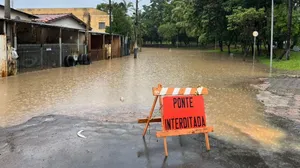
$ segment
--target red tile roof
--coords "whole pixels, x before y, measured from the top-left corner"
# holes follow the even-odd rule
[[[40,22],[46,23],[50,23],[54,21],[62,19],[68,17],[72,17],[72,14],[68,13],[69,14],[51,14],[39,15],[35,15],[39,18],[37,19],[35,19],[35,21]]]

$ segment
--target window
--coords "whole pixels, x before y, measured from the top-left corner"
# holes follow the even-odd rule
[[[106,22],[99,22],[99,29],[105,29],[106,28],[105,23]]]

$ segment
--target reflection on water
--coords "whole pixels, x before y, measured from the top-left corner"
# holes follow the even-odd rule
[[[145,117],[150,109],[153,99],[151,88],[160,83],[168,87],[195,87],[200,84],[209,88],[209,95],[205,97],[206,109],[209,124],[215,127],[215,135],[226,140],[247,145],[253,145],[258,144],[276,148],[280,147],[280,141],[286,134],[264,122],[263,109],[255,98],[255,91],[249,88],[247,82],[258,77],[268,77],[268,67],[258,65],[252,66],[252,61],[244,62],[240,59],[221,54],[207,53],[195,50],[144,49],[137,59],[131,57],[95,62],[89,66],[79,66],[71,68],[61,68],[23,74],[5,79],[0,79],[0,126],[9,126],[22,123],[35,116],[49,114],[56,114],[71,115],[90,118],[102,121],[115,121],[136,122],[136,118]],[[124,97],[124,102],[120,101],[120,97]]]

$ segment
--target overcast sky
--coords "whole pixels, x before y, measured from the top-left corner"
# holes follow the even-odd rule
[[[96,7],[96,5],[100,3],[107,2],[108,4],[108,0],[10,0],[13,1],[14,6],[12,7],[17,8],[59,8],[63,8],[82,7]],[[140,4],[139,6],[142,7],[142,5],[149,4],[150,0],[139,0]],[[135,4],[135,0],[127,0],[127,2],[134,2]],[[114,2],[119,2],[122,0],[111,0]],[[2,2],[3,5],[5,1],[5,0],[1,0]]]

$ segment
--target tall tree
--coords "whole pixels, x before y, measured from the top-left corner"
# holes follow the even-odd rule
[[[181,41],[188,43],[190,39],[195,39],[203,45],[215,43],[215,41],[219,42],[219,46],[221,51],[223,50],[223,44],[227,44],[228,52],[230,54],[230,47],[234,42],[237,46],[241,45],[243,50],[245,59],[250,50],[254,51],[252,32],[257,30],[259,33],[257,40],[257,45],[258,53],[260,53],[263,44],[266,49],[270,50],[270,40],[271,0],[151,0],[150,5],[144,7],[142,14],[141,24],[143,28],[143,39],[146,41],[174,41],[174,37]],[[283,48],[283,44],[286,40],[286,50],[284,54],[289,59],[290,49],[297,44],[300,34],[300,12],[299,8],[300,0],[274,0],[275,4],[275,20],[274,39],[279,48]],[[177,33],[174,32],[176,28]]]
[[[232,15],[227,16],[228,20],[228,30],[235,31],[239,33],[240,40],[244,54],[244,58],[243,59],[245,60],[251,46],[253,46],[252,43],[252,32],[256,30],[257,30],[259,23],[263,21],[264,20],[265,12],[264,14],[265,9],[263,8],[257,10],[254,8],[245,9],[245,8],[240,7],[236,9],[235,8]]]
[[[281,55],[282,56],[278,59],[282,59],[285,54],[287,60],[291,59],[290,58],[290,54],[291,42],[292,24],[292,21],[293,7],[295,4],[294,5],[293,0],[288,0],[288,20],[287,29],[288,27],[287,36],[287,42],[286,46],[285,53]]]
[[[126,36],[131,36],[133,31],[132,25],[132,21],[130,17],[128,16],[127,12],[132,5],[131,3],[126,3],[126,1],[119,3],[113,3],[112,6],[112,25],[110,25],[112,28],[112,33],[119,34]],[[109,4],[104,3],[100,3],[102,4],[97,5],[97,9],[103,11],[108,12],[109,10]],[[109,27],[106,27],[106,32],[109,33],[110,33],[110,31]]]

